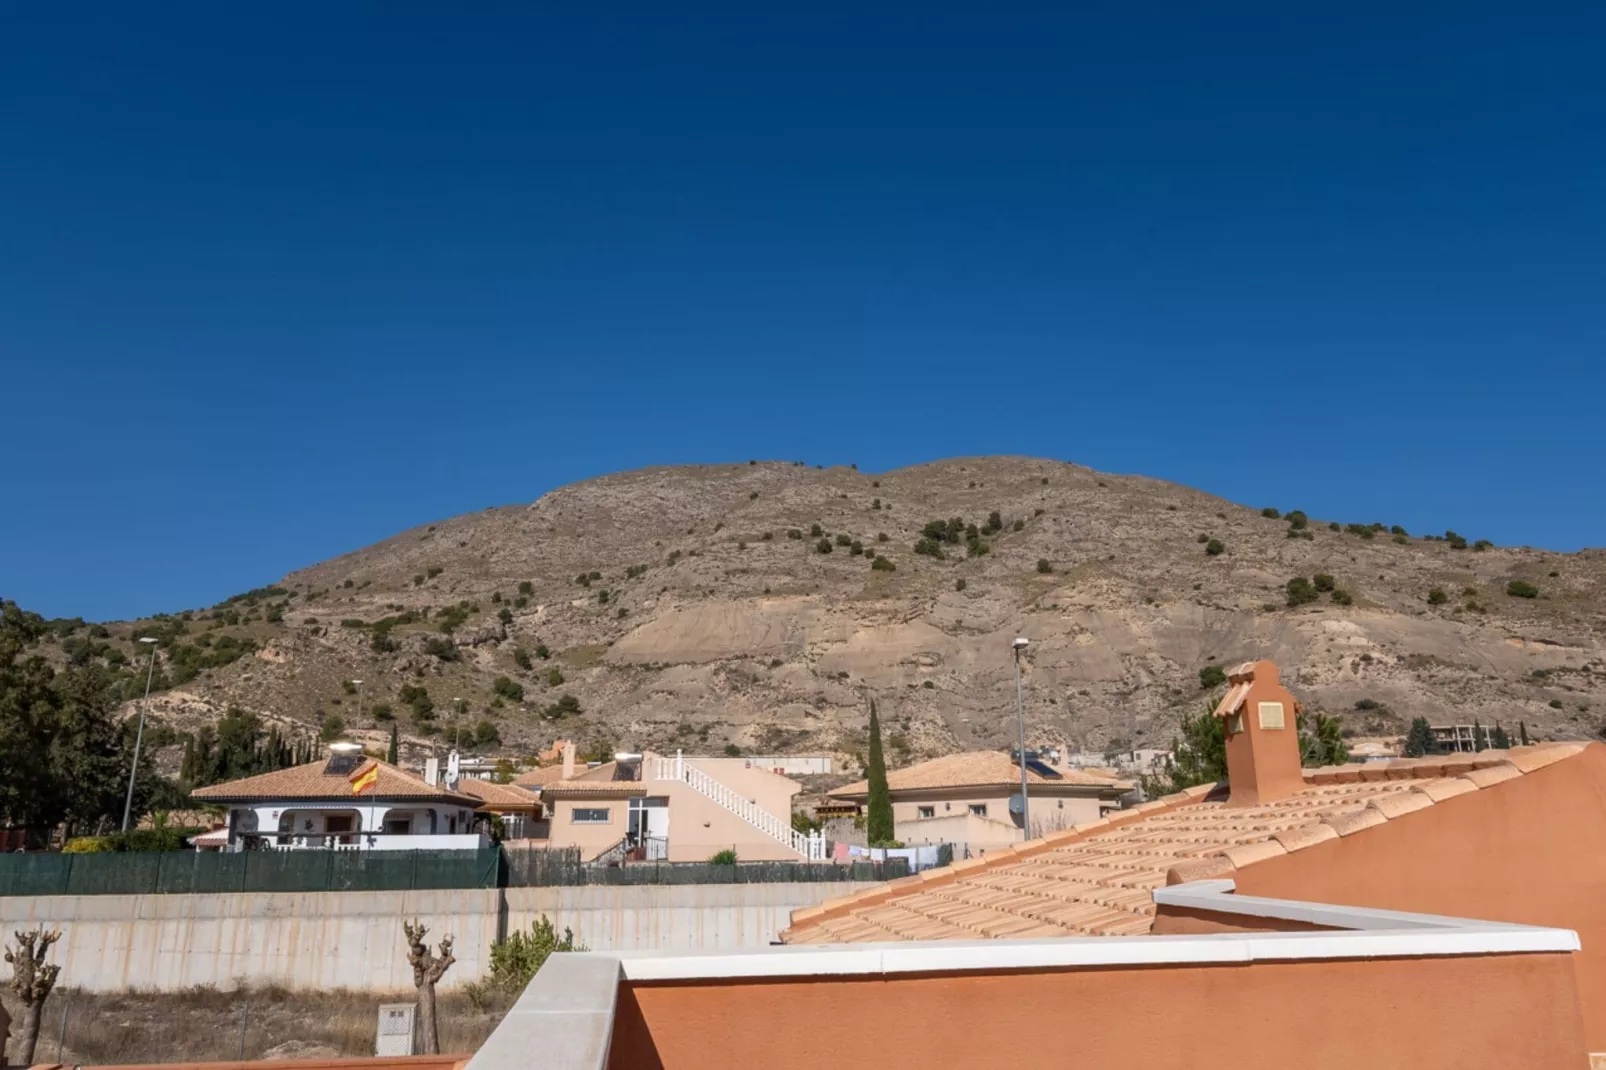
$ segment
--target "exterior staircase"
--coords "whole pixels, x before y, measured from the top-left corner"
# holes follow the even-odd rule
[[[710,799],[747,823],[797,853],[803,860],[822,861],[826,859],[826,840],[821,833],[802,834],[792,829],[790,821],[770,813],[687,761],[678,753],[674,758],[653,758],[649,760],[649,772],[652,779],[678,781]]]

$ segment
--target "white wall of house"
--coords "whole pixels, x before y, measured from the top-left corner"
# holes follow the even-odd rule
[[[304,847],[350,846],[387,850],[470,849],[490,842],[475,831],[473,810],[452,804],[426,806],[415,803],[354,800],[350,803],[285,801],[231,808],[231,826],[238,831],[250,831],[268,836],[267,846]],[[362,834],[388,832],[394,834],[366,837]],[[323,839],[326,835],[340,837],[333,843]]]

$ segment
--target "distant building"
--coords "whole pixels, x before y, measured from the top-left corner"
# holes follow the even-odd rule
[[[437,786],[392,765],[363,755],[355,744],[335,744],[328,759],[196,789],[191,796],[199,804],[227,806],[229,813],[226,837],[211,836],[229,850],[256,849],[472,849],[489,844],[488,838],[475,830],[475,813],[482,801],[469,794]]]
[[[1471,753],[1477,750],[1475,739],[1475,726],[1470,724],[1458,724],[1454,725],[1435,725],[1430,728],[1441,753]]]
[[[892,771],[887,774],[897,840],[907,845],[950,843],[967,846],[971,851],[986,851],[1021,841],[1020,817],[1011,811],[1010,799],[1020,793],[1020,768],[1011,755],[995,751],[976,751],[946,756]],[[1027,777],[1034,836],[1091,820],[1120,807],[1119,798],[1133,786],[1116,778],[1029,760]],[[861,807],[868,802],[868,781],[860,781],[828,792],[834,810],[843,803]]]
[[[620,855],[646,861],[704,861],[718,852],[732,849],[740,860],[822,860],[825,856],[824,838],[795,832],[791,822],[791,800],[802,787],[794,780],[753,764],[749,759],[627,754],[588,769],[577,768],[572,744],[565,748],[563,765],[532,771],[514,780],[515,785],[538,793],[548,813],[547,843],[554,847],[579,846],[584,859]]]

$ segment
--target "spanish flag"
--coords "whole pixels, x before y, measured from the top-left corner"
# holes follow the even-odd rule
[[[376,760],[351,775],[350,780],[352,787],[352,794],[357,795],[371,789],[377,784],[379,764]]]

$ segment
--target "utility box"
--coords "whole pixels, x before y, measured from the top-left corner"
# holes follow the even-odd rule
[[[375,1056],[410,1056],[415,1054],[414,1046],[416,1003],[395,1003],[379,1005]]]

